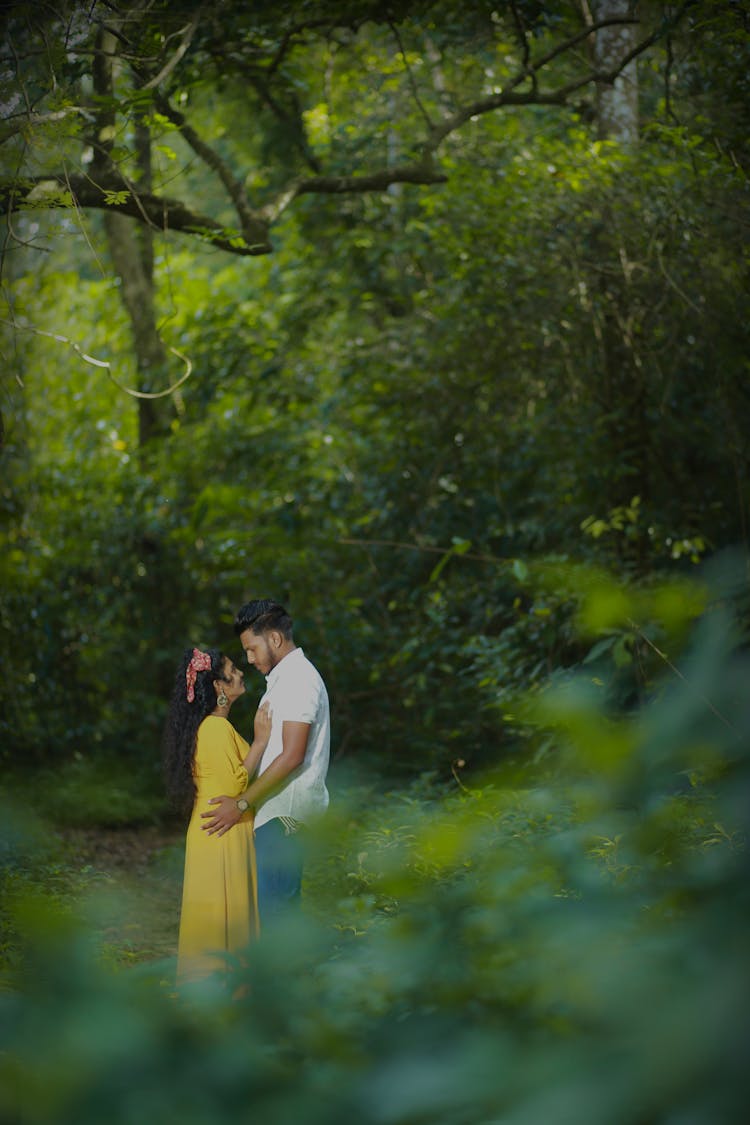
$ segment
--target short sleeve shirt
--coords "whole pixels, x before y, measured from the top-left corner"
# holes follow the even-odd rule
[[[274,817],[289,817],[304,823],[324,812],[329,802],[329,795],[325,784],[330,754],[330,720],[328,695],[323,680],[315,667],[305,656],[302,648],[295,648],[280,661],[267,677],[267,689],[260,703],[268,702],[272,715],[272,727],[269,742],[260,761],[258,773],[262,774],[282,752],[282,729],[284,720],[311,724],[303,763],[289,777],[281,790],[258,806],[255,819],[256,828]]]

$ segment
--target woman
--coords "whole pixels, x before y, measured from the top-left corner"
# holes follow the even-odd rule
[[[200,814],[207,806],[207,799],[218,792],[239,796],[247,787],[268,742],[272,723],[266,706],[256,712],[252,746],[241,737],[227,718],[233,703],[245,692],[242,672],[221,651],[192,649],[185,652],[177,673],[164,739],[167,786],[174,801],[186,809],[192,804],[192,813],[187,832],[183,892],[178,946],[177,983],[198,979],[226,965],[226,955],[243,951],[259,931],[252,810],[245,813],[231,831],[218,838],[202,832]]]

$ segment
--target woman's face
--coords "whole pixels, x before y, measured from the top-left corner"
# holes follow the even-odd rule
[[[223,671],[224,680],[221,685],[229,703],[231,704],[245,692],[244,677],[244,673],[236,667],[233,661],[227,657],[224,662]]]

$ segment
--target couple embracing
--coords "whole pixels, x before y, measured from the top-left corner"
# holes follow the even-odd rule
[[[177,983],[193,981],[225,966],[227,955],[240,956],[259,931],[259,920],[268,921],[299,898],[302,878],[304,825],[325,811],[329,800],[325,782],[329,761],[330,727],[328,695],[321,676],[293,640],[292,621],[284,607],[275,601],[264,599],[249,602],[238,611],[234,626],[249,664],[266,677],[266,690],[254,720],[253,742],[249,744],[228,720],[231,706],[244,692],[244,674],[221,650],[187,650],[177,673],[165,735],[165,759],[168,787],[173,797],[192,811],[187,832],[183,892],[178,947]]]

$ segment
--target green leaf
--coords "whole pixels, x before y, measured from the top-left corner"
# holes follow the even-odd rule
[[[513,560],[512,567],[512,571],[515,577],[521,582],[525,582],[528,578],[529,573],[527,565],[523,560],[517,558]]]

